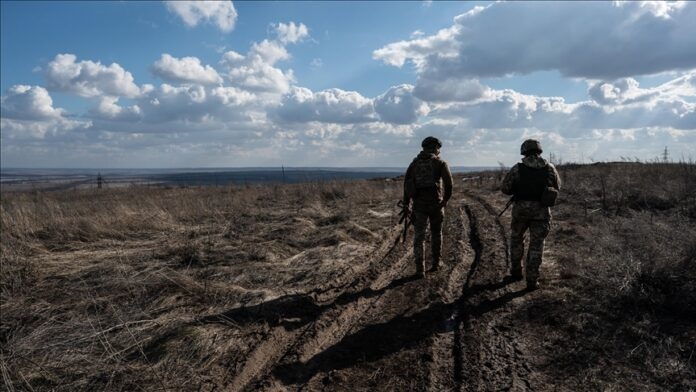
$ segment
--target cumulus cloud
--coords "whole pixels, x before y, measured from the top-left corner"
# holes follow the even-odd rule
[[[68,132],[80,129],[85,130],[91,128],[93,122],[89,121],[83,121],[61,118],[49,120],[17,120],[2,117],[0,120],[0,127],[2,131],[3,138],[8,138],[13,140],[32,139],[44,139],[50,137],[54,137],[66,134]]]
[[[382,121],[397,124],[408,124],[417,121],[419,117],[427,114],[429,109],[427,104],[414,96],[414,86],[410,85],[401,85],[392,87],[385,93],[375,98],[374,105],[376,111]]]
[[[610,82],[596,82],[591,85],[588,90],[589,96],[596,102],[602,105],[622,105],[635,104],[643,102],[653,102],[659,99],[663,101],[670,100],[679,100],[688,97],[692,97],[696,96],[696,72],[692,71],[683,76],[657,87],[644,89],[640,87],[638,81],[632,78],[625,78]]]
[[[332,89],[316,92],[300,87],[293,87],[289,93],[283,96],[280,106],[273,111],[272,115],[280,121],[293,122],[309,122],[314,121],[326,123],[355,123],[372,121],[376,120],[373,104],[371,100],[362,96],[357,92]]]
[[[657,145],[657,154],[669,143],[678,143],[684,153],[696,152],[696,65],[682,72],[674,48],[692,41],[680,35],[690,29],[684,15],[694,11],[691,4],[616,3],[576,4],[495,3],[488,7],[478,7],[456,18],[454,24],[432,35],[414,33],[409,40],[390,44],[374,52],[374,57],[393,66],[415,65],[416,82],[393,86],[375,97],[367,97],[358,92],[333,89],[314,91],[299,86],[291,69],[282,66],[291,56],[287,45],[309,40],[308,27],[296,22],[271,24],[270,38],[252,44],[247,52],[226,51],[218,65],[204,65],[197,57],[174,57],[164,52],[150,69],[165,82],[159,86],[135,84],[132,76],[117,64],[106,66],[94,61],[78,61],[74,55],[60,54],[42,70],[48,82],[46,87],[14,85],[2,98],[2,138],[3,164],[9,150],[17,157],[33,153],[32,146],[42,146],[54,152],[61,142],[67,152],[90,151],[96,163],[101,156],[120,157],[125,165],[259,165],[272,164],[405,166],[418,151],[423,137],[434,134],[444,141],[443,156],[453,164],[488,165],[516,159],[520,141],[528,137],[541,137],[547,151],[578,160],[577,150],[589,157],[615,159],[623,153],[644,157]],[[587,79],[587,100],[571,103],[560,97],[532,95],[485,85],[484,75],[500,76],[555,69],[566,75],[579,75]],[[632,55],[630,42],[622,48],[621,34],[633,35],[649,49],[653,43],[636,26],[651,27],[656,40],[677,34],[655,53],[646,52],[633,68],[627,67],[609,51]],[[82,118],[70,116],[51,99],[49,91],[65,91],[89,98],[93,107]],[[675,75],[672,80],[657,86],[643,84],[632,72],[646,73],[670,71],[659,76]],[[512,28],[493,30],[491,13]],[[593,38],[596,31],[610,36],[601,45]],[[582,38],[551,27],[562,25]],[[688,58],[694,50],[684,50],[682,54]],[[569,16],[568,6],[579,18]],[[194,24],[213,20],[199,18]],[[590,68],[588,60],[601,65]],[[50,144],[36,139],[51,139]]]
[[[597,83],[590,87],[588,91],[591,98],[596,102],[600,104],[614,104],[624,102],[628,99],[634,99],[638,97],[651,98],[642,93],[638,88],[638,82],[632,78],[627,78],[611,83],[604,82],[600,83]]]
[[[402,67],[407,60],[411,60],[420,71],[427,65],[427,57],[437,54],[446,58],[453,58],[457,56],[457,51],[459,44],[456,40],[456,35],[459,30],[457,26],[441,30],[434,35],[426,37],[419,36],[409,41],[402,41],[390,44],[373,52],[373,58],[384,62],[387,64],[398,67]]]
[[[18,138],[43,138],[48,134],[57,134],[79,128],[86,128],[90,126],[91,122],[67,119],[63,109],[53,107],[53,101],[48,92],[45,88],[38,86],[15,85],[8,90],[6,95],[0,98],[0,104],[2,116],[1,123],[2,135],[13,139]]]
[[[265,40],[259,43],[254,43],[246,56],[240,54],[234,51],[229,51],[224,54],[220,63],[226,71],[227,78],[233,86],[252,91],[282,94],[288,92],[295,79],[292,70],[284,71],[274,65],[279,61],[288,59],[289,55],[284,46],[275,41]]]
[[[490,128],[494,129],[509,128],[521,128],[537,126],[543,128],[560,124],[572,110],[573,106],[566,104],[562,98],[537,97],[518,93],[512,90],[504,90],[502,91],[493,91],[487,99],[473,102],[434,105],[431,116],[436,118],[455,119],[462,119],[468,127],[477,128]]]
[[[167,81],[183,83],[194,83],[206,85],[213,84],[218,84],[222,83],[222,78],[218,75],[217,71],[209,65],[203,66],[198,58],[192,57],[175,58],[170,55],[165,53],[152,65],[152,70],[155,75]]]
[[[307,26],[302,23],[296,24],[293,21],[287,24],[283,23],[279,23],[273,26],[280,42],[284,44],[300,42],[309,36],[309,32]]]
[[[140,95],[140,88],[134,83],[134,79],[131,73],[124,70],[119,64],[113,63],[106,67],[99,62],[85,61],[76,62],[76,56],[72,54],[58,54],[46,67],[45,73],[48,89],[73,93],[85,97],[95,97],[103,95],[120,96],[132,98]]]
[[[218,27],[222,32],[229,32],[234,29],[237,18],[237,13],[231,1],[183,1],[178,0],[174,1],[165,1],[167,9],[180,17],[188,27],[194,27],[201,22],[211,23]]]
[[[696,24],[691,22],[696,19],[696,3],[686,2],[673,4],[659,3],[622,2],[618,3],[599,2],[546,3],[542,2],[501,2],[478,8],[454,18],[454,25],[433,35],[389,44],[373,52],[373,58],[398,67],[411,60],[420,74],[429,74],[429,79],[468,78],[494,77],[550,70],[557,70],[565,76],[610,80],[623,77],[657,73],[672,70],[684,70],[696,67]]]
[[[565,137],[578,137],[596,129],[629,129],[651,127],[657,127],[683,129],[696,129],[695,115],[696,105],[674,95],[674,91],[685,91],[675,87],[687,84],[689,79],[680,78],[681,83],[673,81],[652,89],[641,89],[635,80],[627,80],[615,85],[600,84],[589,88],[596,100],[570,104],[560,97],[544,97],[522,94],[512,90],[491,91],[488,97],[474,102],[435,104],[430,115],[437,118],[461,118],[468,127],[490,129],[505,129],[509,128],[524,129],[532,128],[547,131],[556,131]]]
[[[100,98],[97,106],[91,110],[92,114],[96,117],[113,120],[117,119],[123,121],[136,121],[142,118],[142,112],[140,108],[137,104],[132,106],[124,107],[118,104],[119,97],[104,96]]]
[[[249,104],[255,102],[256,96],[246,91],[242,90],[232,87],[218,87],[211,90],[211,97],[218,100],[222,105],[229,106],[241,106]]]
[[[41,120],[54,119],[62,117],[64,113],[63,109],[53,107],[53,100],[45,88],[38,86],[16,85],[7,90],[7,94],[0,99],[0,106],[2,109],[2,117],[7,118],[27,120]]]
[[[216,87],[192,84],[176,86],[164,83],[136,100],[135,104],[127,107],[119,106],[117,100],[107,97],[101,99],[98,106],[92,110],[94,118],[109,122],[100,124],[115,132],[147,132],[161,133],[185,131],[195,133],[213,129],[230,129],[240,122],[245,123],[264,110],[263,102],[259,102],[254,94],[229,86],[220,86]]]

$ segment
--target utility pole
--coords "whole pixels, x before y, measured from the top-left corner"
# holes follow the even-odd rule
[[[663,162],[666,163],[669,161],[669,155],[667,146],[665,146],[665,150],[664,148],[662,159],[663,157]]]

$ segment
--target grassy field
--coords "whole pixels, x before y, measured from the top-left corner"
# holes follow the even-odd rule
[[[340,291],[361,279],[368,283],[380,272],[367,261],[386,251],[398,234],[396,201],[400,198],[401,182],[383,180],[274,185],[184,188],[132,188],[1,194],[0,294],[0,365],[6,390],[214,390],[218,388],[275,389],[278,385],[265,385],[262,366],[252,374],[247,365],[263,353],[259,342],[282,331],[292,337],[297,324],[308,322],[325,306],[342,307]],[[566,165],[559,168],[564,182],[542,268],[543,291],[513,303],[509,314],[527,350],[525,360],[537,380],[521,389],[546,390],[695,390],[696,383],[696,164],[609,163],[590,165]],[[501,173],[492,171],[457,176],[455,198],[487,200],[491,208],[501,210],[506,200],[498,190]],[[300,295],[310,303],[292,303],[299,311],[260,311],[263,317],[234,316],[223,323],[205,324],[208,316]],[[458,380],[459,389],[468,390],[466,380]],[[509,226],[509,212],[500,223]]]

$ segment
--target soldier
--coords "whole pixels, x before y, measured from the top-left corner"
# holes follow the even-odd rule
[[[547,195],[557,193],[561,186],[561,182],[555,167],[540,156],[542,152],[541,144],[537,140],[529,139],[523,142],[521,146],[521,153],[524,157],[521,163],[517,163],[507,174],[503,181],[501,189],[504,194],[513,195],[514,204],[512,212],[510,258],[511,256],[511,274],[513,279],[521,280],[523,276],[521,262],[524,251],[524,239],[526,230],[529,229],[530,235],[529,247],[525,264],[527,289],[534,290],[539,288],[538,279],[540,266],[542,262],[545,238],[550,231],[551,215],[550,207],[555,200],[549,202]]]
[[[421,141],[422,150],[409,166],[405,175],[403,204],[408,214],[411,210],[410,201],[413,200],[413,222],[415,231],[414,242],[414,254],[416,266],[416,276],[425,278],[424,245],[426,227],[429,220],[431,236],[432,266],[430,272],[438,271],[441,251],[442,234],[441,230],[444,217],[444,210],[452,193],[452,178],[450,170],[446,162],[439,157],[440,150],[442,143],[437,138],[430,136]]]

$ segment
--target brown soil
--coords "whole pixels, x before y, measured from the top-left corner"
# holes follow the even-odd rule
[[[567,256],[593,243],[588,227],[561,216],[549,237],[540,290],[527,293],[524,283],[509,280],[508,241],[509,214],[498,217],[506,201],[503,196],[484,187],[458,187],[445,215],[442,268],[423,279],[413,278],[412,231],[402,243],[392,198],[398,194],[398,184],[386,184],[378,193],[362,199],[326,193],[320,201],[301,205],[283,204],[235,215],[237,220],[222,229],[198,223],[143,239],[127,238],[72,242],[46,250],[33,250],[29,259],[42,265],[20,277],[29,290],[14,287],[3,298],[2,337],[2,374],[7,390],[53,390],[410,391],[694,390],[694,360],[687,352],[695,336],[693,316],[675,316],[669,331],[654,332],[646,341],[672,336],[671,344],[685,352],[666,349],[652,358],[674,368],[649,374],[629,356],[642,349],[641,341],[617,337],[624,325],[602,309],[577,298],[583,287],[592,287],[570,270],[578,260]],[[604,326],[618,331],[608,338]],[[598,347],[612,339],[612,349]]]

